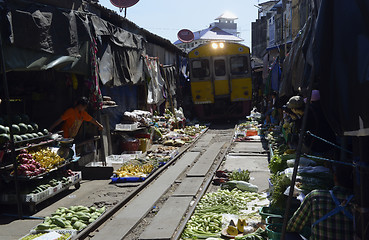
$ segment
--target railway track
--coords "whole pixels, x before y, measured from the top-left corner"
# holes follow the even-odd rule
[[[216,126],[209,129],[198,139],[184,149],[173,159],[161,168],[157,170],[154,174],[108,211],[96,222],[78,234],[74,239],[91,239],[95,240],[106,239],[138,239],[142,240],[149,239],[179,239],[187,221],[189,219],[202,195],[206,192],[211,183],[212,177],[219,167],[231,144],[235,129],[234,126]]]

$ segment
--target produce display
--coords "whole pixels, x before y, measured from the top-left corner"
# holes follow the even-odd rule
[[[105,212],[105,206],[99,209],[95,207],[76,206],[72,206],[68,208],[62,207],[58,208],[55,213],[54,213],[49,217],[45,217],[44,222],[36,226],[34,230],[37,232],[43,232],[53,230],[75,230],[80,231],[85,228],[89,224],[95,221],[101,215]]]
[[[25,152],[23,153],[22,153],[17,156],[17,160],[20,165],[18,165],[17,171],[20,176],[28,176],[26,177],[36,176],[41,174],[47,171],[47,169],[39,162],[35,160],[32,154],[29,154]]]
[[[287,197],[284,193],[286,189],[290,186],[291,180],[284,174],[275,174],[273,175],[272,175],[270,180],[273,185],[273,188],[271,196],[271,206],[279,208],[285,208]]]
[[[42,148],[42,149],[35,151],[31,151],[30,153],[36,161],[40,163],[42,167],[48,170],[50,170],[63,164],[64,162],[65,164],[65,159],[61,157],[55,152],[54,152],[48,148]]]
[[[16,157],[19,164],[17,170],[17,171],[20,176],[31,177],[38,176],[55,168],[65,163],[65,159],[61,157],[54,152],[47,148],[42,148],[42,149],[35,151],[28,152],[27,150],[23,149],[20,154]],[[14,171],[12,171],[10,175],[14,175]]]
[[[184,130],[183,129],[184,134],[188,135],[189,136],[193,136],[191,137],[195,136],[205,129],[206,129],[206,126],[200,125],[198,126],[186,126]]]
[[[257,207],[259,207],[258,203],[266,202],[266,197],[261,194],[249,192],[245,192],[235,189],[231,190],[219,190],[215,192],[208,193],[203,196],[196,208],[194,213],[188,222],[182,236],[183,239],[193,239],[215,237],[220,237],[222,230],[227,228],[230,222],[223,222],[225,214],[235,214],[244,216],[241,219],[249,218],[257,216]],[[252,226],[252,232],[256,231],[258,227],[256,225],[254,229]],[[245,221],[244,225],[246,225]]]
[[[166,134],[162,134],[162,143],[166,146],[173,146],[180,147],[187,143],[192,142],[205,128],[206,130],[206,126],[202,126],[198,125],[200,126],[187,126],[183,129],[174,129],[174,131],[167,132]]]
[[[61,185],[61,187],[64,187],[72,183],[71,179],[67,177],[62,177],[58,179],[52,179],[48,181],[49,182],[45,184],[41,184],[36,187],[31,191],[28,193],[33,194],[37,194],[42,192],[50,188],[56,187]]]
[[[178,147],[170,146],[159,146],[159,147],[152,150],[149,150],[147,155],[145,159],[146,159],[147,162],[150,162],[154,164],[155,165],[159,166],[164,164],[173,158],[178,154]]]
[[[278,128],[272,129],[267,133],[266,137],[270,144],[271,152],[271,158],[269,164],[269,169],[272,174],[270,180],[271,186],[270,193],[271,207],[284,209],[286,206],[287,195],[285,193],[286,189],[290,186],[293,168],[296,156],[294,149],[289,149],[283,136]],[[300,159],[295,188],[298,194],[306,194],[315,189],[330,189],[333,185],[333,178],[328,169],[318,165],[322,163],[320,163],[302,155]],[[297,202],[299,200],[292,199]]]
[[[117,177],[142,177],[144,178],[148,176],[154,169],[154,165],[150,163],[143,163],[145,164],[137,163],[128,163],[126,164],[125,164],[120,168],[118,170],[114,171],[114,175],[115,173]]]
[[[39,129],[39,125],[30,121],[30,117],[25,114],[20,115],[15,115],[11,117],[12,124],[8,124],[7,116],[0,117],[0,146],[5,144],[10,141],[10,131],[12,131],[14,140],[15,143],[26,142],[30,140],[37,139],[44,136],[49,134],[48,129]]]
[[[255,139],[259,139],[260,137],[258,136],[260,128],[260,124],[256,121],[248,121],[238,125],[236,130],[235,133],[235,141],[238,142],[249,141]]]
[[[229,179],[232,180],[243,181],[248,182],[250,179],[250,172],[247,170],[243,170],[240,169],[232,171],[229,175]]]

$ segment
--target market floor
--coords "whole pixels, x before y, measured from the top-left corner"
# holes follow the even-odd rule
[[[52,214],[59,207],[67,207],[75,205],[79,205],[90,206],[94,205],[99,206],[112,206],[129,194],[132,189],[128,188],[121,188],[117,185],[110,184],[110,179],[108,180],[96,180],[90,181],[82,180],[80,189],[75,189],[72,187],[68,190],[64,191],[48,201],[37,206],[38,212],[31,216],[37,218],[48,216]],[[11,240],[18,239],[28,234],[30,230],[43,221],[39,219],[30,219],[16,220],[13,216],[9,217],[4,215],[0,217],[0,240]],[[26,216],[28,211],[25,205],[25,214]]]
[[[227,156],[222,168],[231,171],[239,169],[244,170],[248,170],[250,173],[250,183],[258,186],[259,192],[265,192],[269,187],[268,179],[270,178],[270,172],[268,166],[268,156],[267,151],[265,147],[261,141],[257,141],[253,142],[238,142],[234,143],[232,148]]]

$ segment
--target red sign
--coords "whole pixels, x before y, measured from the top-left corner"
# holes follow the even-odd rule
[[[115,6],[119,8],[128,8],[136,4],[139,0],[110,0],[111,3]]]
[[[179,40],[185,43],[192,42],[194,40],[194,36],[193,32],[187,29],[183,29],[178,32],[177,36]]]

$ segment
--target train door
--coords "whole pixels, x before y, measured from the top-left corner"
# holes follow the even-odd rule
[[[231,83],[232,88],[231,91],[231,102],[251,100],[252,94],[251,68],[250,64],[249,55],[245,54],[246,55],[235,55],[230,57],[229,65],[230,69]]]
[[[214,93],[215,97],[226,96],[230,94],[229,77],[229,73],[227,61],[226,57],[222,56],[223,57],[215,57],[212,59],[213,65],[213,69],[214,83],[213,81],[214,87]]]
[[[195,58],[191,60],[191,91],[194,104],[201,104],[214,103],[214,98],[213,91],[214,93],[213,85],[211,79],[211,75],[210,58]]]

